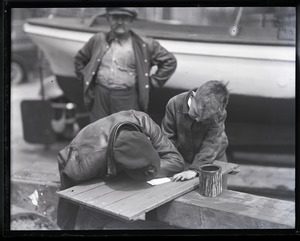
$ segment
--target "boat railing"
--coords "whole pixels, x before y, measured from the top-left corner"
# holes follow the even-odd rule
[[[265,35],[264,39],[269,40],[269,31],[273,32],[279,44],[284,44],[290,42],[289,44],[294,44],[296,36],[295,19],[295,10],[290,8],[255,8],[240,7],[236,8],[190,8],[186,9],[172,8],[139,8],[139,12],[138,19],[141,24],[149,24],[149,26],[155,25],[159,30],[162,26],[166,32],[178,31],[182,28],[187,29],[190,31],[202,33],[199,28],[207,28],[210,34],[214,32],[214,29],[220,29],[233,40],[238,39],[242,34],[246,39],[249,36],[258,36]],[[91,28],[103,25],[103,18],[105,14],[105,8],[51,8],[47,9],[41,9],[41,11],[33,10],[36,15],[45,17],[49,19],[60,18],[74,18],[78,19],[78,23],[82,24],[84,27]],[[142,25],[141,29],[146,29]]]

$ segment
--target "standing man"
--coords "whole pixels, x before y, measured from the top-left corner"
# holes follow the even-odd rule
[[[107,20],[111,27],[111,31],[106,34],[101,32],[94,35],[79,51],[75,57],[75,67],[78,78],[83,81],[84,99],[85,104],[90,113],[91,122],[123,110],[133,109],[147,112],[149,101],[149,91],[151,87],[162,87],[174,72],[177,66],[177,62],[173,54],[169,52],[155,40],[151,38],[141,37],[131,30],[132,24],[138,13],[135,8],[107,8]],[[150,71],[153,65],[157,65],[157,70],[154,74],[150,76]]]
[[[215,160],[223,161],[227,162],[226,151],[228,144],[228,139],[225,130],[225,122],[227,115],[226,107],[229,99],[229,92],[226,84],[216,80],[212,80],[206,82],[198,88],[180,94],[171,98],[167,104],[165,116],[162,122],[162,131],[172,142],[184,158],[188,170],[173,175],[173,181],[180,181],[192,179],[197,176],[200,165],[211,163]],[[225,175],[223,178],[224,189],[227,185],[227,181]]]

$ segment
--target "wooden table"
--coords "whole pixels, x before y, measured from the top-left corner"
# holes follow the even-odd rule
[[[127,221],[136,220],[147,212],[156,208],[172,200],[197,188],[199,184],[199,179],[195,178],[187,181],[179,182],[170,182],[154,186],[152,186],[146,182],[137,182],[123,175],[120,176],[107,182],[100,179],[95,179],[91,181],[57,192],[59,196],[84,207]],[[216,161],[213,163],[222,166],[222,174],[224,175],[231,172],[238,172],[238,165]]]

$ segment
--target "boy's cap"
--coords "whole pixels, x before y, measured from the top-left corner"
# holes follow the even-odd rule
[[[159,171],[160,167],[160,158],[157,152],[154,148],[149,138],[143,133],[137,131],[127,130],[125,129],[120,131],[114,142],[113,147],[113,153],[116,164],[120,166],[123,171],[129,176],[135,180],[142,181],[146,181],[151,179],[157,175]]]
[[[134,18],[136,18],[138,14],[138,12],[136,8],[106,8],[107,13],[113,15],[128,15]]]

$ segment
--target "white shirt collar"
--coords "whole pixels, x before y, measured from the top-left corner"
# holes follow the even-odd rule
[[[188,100],[188,103],[187,103],[190,108],[191,102],[191,98],[192,100],[191,95]],[[192,92],[195,96],[195,92],[193,91]]]

